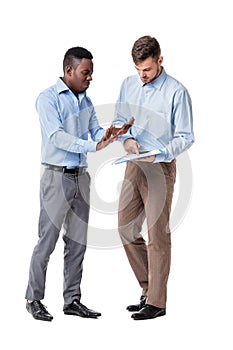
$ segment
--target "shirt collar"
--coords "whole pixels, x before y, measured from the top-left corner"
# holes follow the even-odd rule
[[[73,93],[69,88],[64,82],[61,77],[57,80],[56,87],[58,95],[59,94],[66,91],[70,91],[73,95]],[[78,95],[79,102],[80,100],[80,103],[85,95],[86,97],[86,93],[84,92],[80,93]]]
[[[56,85],[57,93],[60,94],[61,92],[68,91],[69,89],[67,85],[66,85],[62,79],[63,78],[59,78],[57,81]]]
[[[163,84],[167,76],[165,69],[162,67],[163,68],[161,74],[155,79],[151,82],[146,84],[145,84],[141,82],[141,86],[144,87],[151,87],[155,88],[159,90]]]

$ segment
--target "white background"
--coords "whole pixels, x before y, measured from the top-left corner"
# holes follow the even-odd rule
[[[232,349],[232,265],[232,203],[232,143],[231,139],[233,58],[232,49],[232,19],[230,1],[205,0],[201,1],[170,0],[124,1],[43,1],[9,1],[0,4],[1,48],[1,203],[1,308],[1,349],[53,349],[57,348],[76,349],[139,349],[143,348],[166,349],[200,349],[213,348]],[[196,142],[189,152],[194,178],[192,201],[184,219],[172,236],[172,265],[168,287],[167,316],[153,320],[133,321],[125,308],[130,303],[137,302],[140,291],[122,248],[108,249],[98,249],[88,248],[85,258],[82,288],[82,303],[103,313],[98,321],[63,315],[62,284],[62,239],[58,244],[49,264],[45,302],[54,317],[52,324],[36,321],[26,312],[24,296],[27,282],[30,257],[37,238],[37,227],[39,204],[38,194],[40,171],[40,135],[38,119],[34,107],[35,99],[39,92],[56,82],[58,76],[62,75],[62,61],[65,51],[72,46],[84,46],[94,54],[94,79],[88,92],[95,105],[115,103],[122,80],[128,75],[134,73],[130,52],[133,42],[139,37],[147,34],[154,36],[160,41],[166,72],[179,80],[187,87],[193,100],[194,122]]]

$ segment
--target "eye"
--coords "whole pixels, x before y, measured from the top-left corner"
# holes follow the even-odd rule
[[[93,72],[86,70],[88,71],[84,71],[81,73],[85,76],[92,76]]]

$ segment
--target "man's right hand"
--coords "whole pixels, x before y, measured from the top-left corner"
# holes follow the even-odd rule
[[[127,153],[131,154],[135,154],[139,155],[139,152],[140,146],[137,141],[136,141],[133,139],[126,139],[124,143],[124,148]]]
[[[112,125],[107,129],[105,134],[102,139],[104,141],[105,141],[110,138],[112,140],[116,140],[118,136],[126,134],[131,126],[133,125],[135,119],[133,118],[135,117],[131,117],[128,122],[124,123],[122,126],[123,127],[118,128]]]
[[[111,141],[113,140],[109,139],[105,141],[103,141],[103,140],[97,143],[96,150],[97,151],[104,149],[106,147],[111,143],[113,142]]]

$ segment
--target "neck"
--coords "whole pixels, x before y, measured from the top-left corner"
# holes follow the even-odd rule
[[[73,89],[71,85],[70,83],[69,85],[69,81],[65,78],[67,77],[61,77],[62,80],[73,93],[77,98],[79,93],[79,92]]]
[[[159,66],[157,70],[156,74],[153,80],[154,80],[160,76],[162,72],[163,69],[162,66]]]

